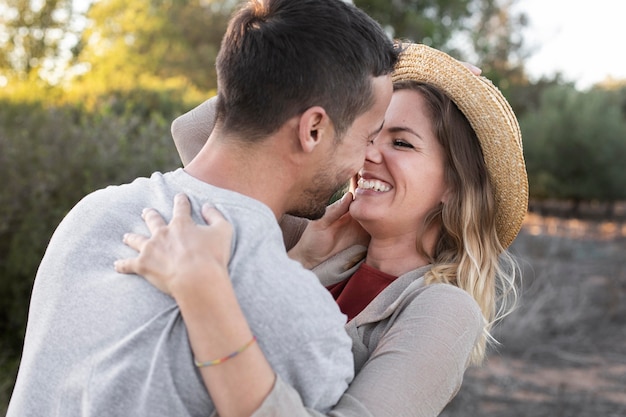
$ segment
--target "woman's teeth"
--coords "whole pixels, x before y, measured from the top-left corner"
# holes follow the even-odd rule
[[[384,182],[377,180],[366,180],[361,177],[358,181],[358,188],[365,190],[373,190],[379,192],[385,192],[390,190],[391,186]]]

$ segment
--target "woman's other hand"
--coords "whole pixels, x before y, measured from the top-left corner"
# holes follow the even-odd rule
[[[207,224],[196,224],[191,217],[191,208],[188,198],[182,194],[175,196],[172,220],[167,224],[161,215],[152,209],[144,210],[142,216],[150,232],[151,237],[130,233],[125,235],[124,242],[139,253],[138,257],[117,261],[114,266],[119,273],[135,273],[144,277],[157,288],[173,297],[178,305],[188,333],[191,347],[196,358],[206,359],[229,358],[220,360],[219,366],[201,366],[200,373],[220,416],[249,416],[261,405],[275,384],[275,374],[258,345],[253,343],[253,334],[240,307],[230,280],[227,267],[231,255],[232,227],[216,209],[204,204],[202,214]]]
[[[463,61],[459,61],[475,75],[478,76],[480,76],[482,72],[482,70],[474,65]]]
[[[349,208],[353,198],[352,193],[348,192],[339,200],[327,207],[325,214],[321,219],[309,223],[298,243],[289,251],[289,255],[292,259],[297,260],[305,267],[311,269],[332,256],[345,249],[357,244],[367,246],[370,236],[349,213]]]
[[[207,225],[196,224],[191,217],[191,205],[186,195],[180,193],[174,198],[173,216],[169,225],[155,209],[144,209],[142,216],[151,234],[150,237],[128,232],[123,239],[125,244],[139,252],[138,257],[115,261],[116,272],[128,274],[134,273],[142,276],[164,293],[174,296],[178,287],[202,272],[204,275],[213,268],[226,270],[230,257],[233,230],[231,224],[227,222],[218,210],[206,204],[202,208],[202,213]]]

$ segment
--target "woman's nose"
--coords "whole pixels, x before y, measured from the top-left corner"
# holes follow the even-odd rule
[[[379,148],[379,145],[376,140],[372,140],[368,145],[366,148],[366,161],[369,161],[375,163],[380,163],[382,160],[382,155]]]

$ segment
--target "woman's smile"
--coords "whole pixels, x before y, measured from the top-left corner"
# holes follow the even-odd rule
[[[389,191],[393,188],[389,183],[375,178],[367,179],[360,177],[357,183],[356,193],[359,194],[366,191],[373,191],[381,193]]]

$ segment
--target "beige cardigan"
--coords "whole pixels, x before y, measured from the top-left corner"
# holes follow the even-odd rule
[[[458,391],[473,348],[482,332],[483,320],[479,306],[469,294],[455,286],[444,284],[424,285],[423,276],[429,265],[400,276],[371,302],[362,312],[346,325],[346,330],[353,340],[353,353],[355,361],[355,378],[339,402],[327,415],[337,417],[398,417],[409,416],[416,417],[437,416]],[[172,132],[184,165],[196,154],[208,137],[213,126],[213,103],[209,100],[176,120],[172,126]],[[269,395],[252,417],[295,417],[322,416],[322,414],[304,407],[298,393],[279,378]],[[354,256],[367,248],[355,246],[340,253],[314,269],[324,286],[349,278],[359,266],[346,267]],[[304,220],[286,216],[281,221],[287,249],[291,248],[299,238],[306,224]]]
[[[327,415],[338,417],[368,417],[437,416],[458,391],[473,348],[483,329],[483,319],[478,305],[468,293],[454,286],[445,284],[423,285],[423,275],[430,267],[426,266],[402,275],[373,300],[362,312],[346,325],[346,330],[353,340],[353,351],[355,362],[355,379],[338,403]],[[323,416],[316,411],[304,408],[296,391],[278,378],[272,391],[254,417],[274,417]],[[353,247],[328,260],[314,270],[325,286],[351,276],[358,266],[345,270],[346,261],[365,248]]]

